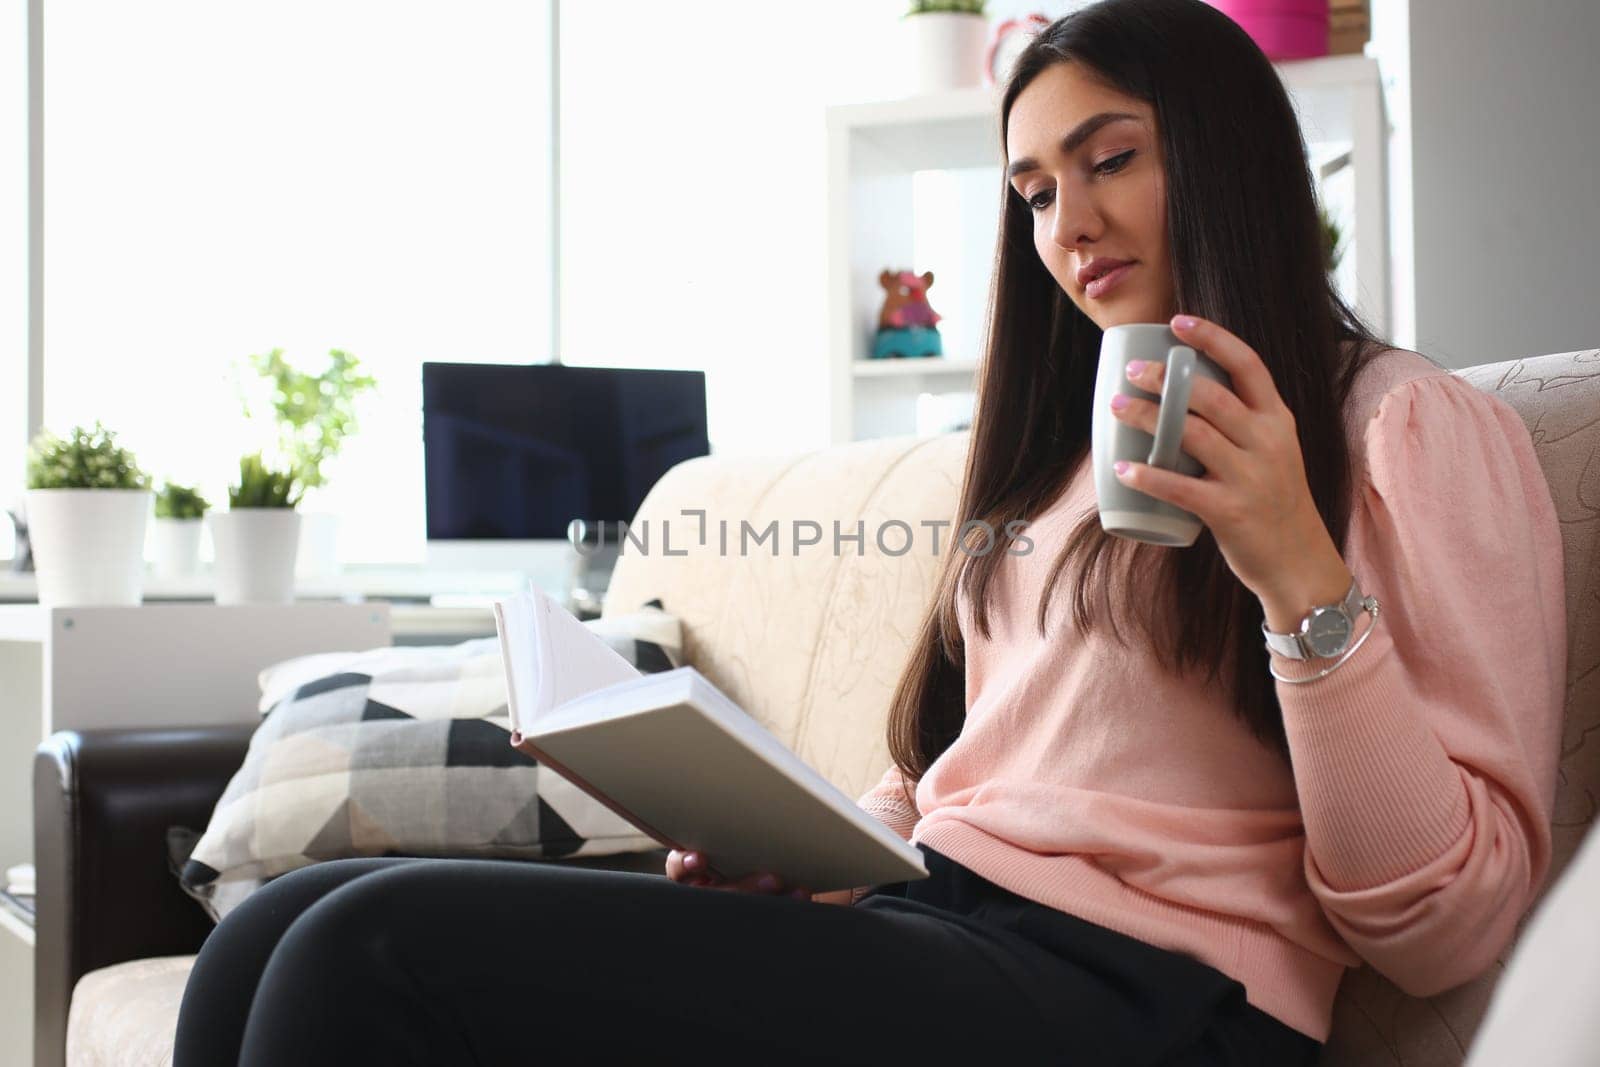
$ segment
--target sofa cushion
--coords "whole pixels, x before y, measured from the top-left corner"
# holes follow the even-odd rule
[[[949,543],[969,434],[963,432],[924,438],[895,436],[780,457],[710,456],[680,462],[654,485],[631,524],[650,536],[650,550],[621,552],[608,587],[605,611],[627,612],[651,596],[663,597],[683,624],[684,658],[830,782],[854,798],[878,780],[889,760],[885,723],[888,704],[934,591],[940,556]],[[741,544],[742,524],[773,539]]]
[[[244,763],[228,785],[202,835],[182,826],[169,830],[169,857],[182,884],[217,921],[266,880],[314,862],[354,856],[396,855],[544,859],[655,850],[659,844],[558,774],[550,773],[510,745],[505,684],[498,638],[484,638],[450,646],[389,648],[298,657],[261,673],[263,721],[252,737]],[[645,673],[677,667],[681,648],[679,623],[656,603],[625,616],[589,622],[590,628]]]
[[[172,1063],[176,1021],[185,985],[195,957],[191,956],[155,957],[117,964],[85,974],[75,987],[68,1016],[66,1043],[66,1067],[167,1067]]]

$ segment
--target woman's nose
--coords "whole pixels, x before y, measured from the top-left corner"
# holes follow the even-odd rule
[[[1092,239],[1092,212],[1082,203],[1058,198],[1052,229],[1052,237],[1055,243],[1064,249],[1070,249]]]

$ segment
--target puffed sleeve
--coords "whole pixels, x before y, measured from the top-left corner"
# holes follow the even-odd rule
[[[1343,557],[1365,592],[1379,598],[1379,619],[1357,624],[1356,639],[1371,625],[1368,640],[1330,675],[1304,684],[1277,683],[1306,835],[1304,874],[1333,926],[1357,954],[1411,995],[1428,996],[1472,979],[1492,965],[1546,874],[1565,684],[1566,638],[1563,550],[1554,503],[1524,422],[1508,404],[1451,373],[1403,381],[1386,392],[1364,431],[1365,465]],[[1271,655],[1277,672],[1307,678],[1325,665]]]
[[[857,805],[892,829],[900,836],[909,842],[920,815],[914,804],[908,804],[902,791],[904,777],[897,764],[891,763],[876,785],[858,798]],[[861,900],[872,887],[855,887],[849,899],[852,905]]]
[[[892,763],[876,785],[857,800],[857,805],[893,830],[909,842],[914,828],[921,815],[914,806],[907,803],[902,791],[904,779],[898,765]]]

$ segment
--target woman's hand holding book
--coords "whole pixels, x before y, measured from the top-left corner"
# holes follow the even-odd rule
[[[813,894],[812,898],[813,902],[851,906],[851,898],[854,891],[849,889]]]
[[[786,895],[803,900],[809,899],[829,903],[848,903],[849,890],[814,895],[804,887],[785,888],[781,877],[770,872],[752,874],[735,881],[727,881],[712,873],[703,855],[697,852],[671,849],[666,864],[666,874],[669,879],[682,884],[717,889],[773,895]]]

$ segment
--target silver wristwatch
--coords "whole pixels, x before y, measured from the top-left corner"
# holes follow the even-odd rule
[[[1302,619],[1296,632],[1285,634],[1271,633],[1263,619],[1262,630],[1268,648],[1282,656],[1295,659],[1330,658],[1343,655],[1354,633],[1356,619],[1362,611],[1370,612],[1375,621],[1379,606],[1375,597],[1363,597],[1354,579],[1349,590],[1341,603],[1314,607]]]

